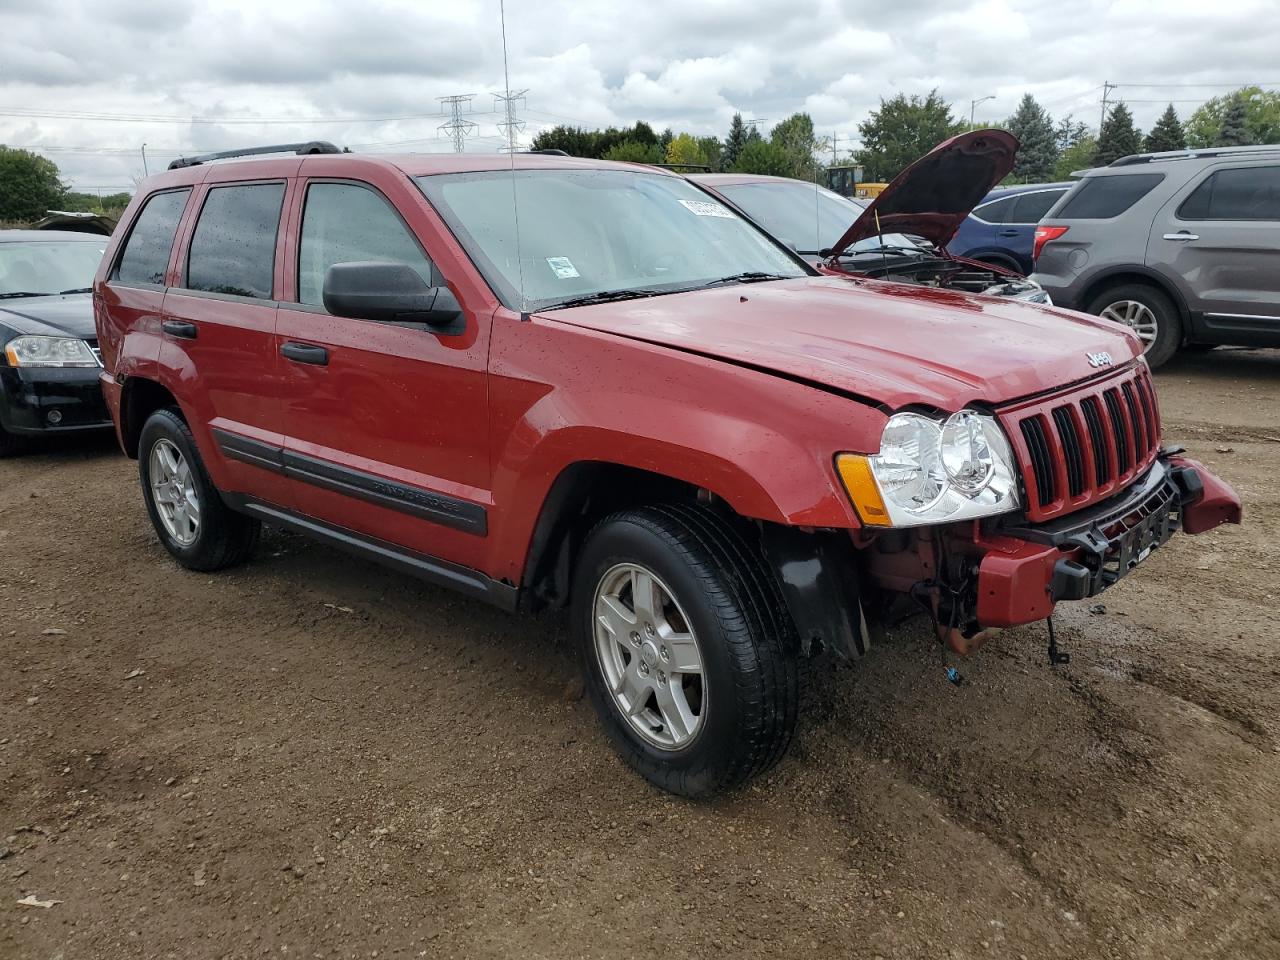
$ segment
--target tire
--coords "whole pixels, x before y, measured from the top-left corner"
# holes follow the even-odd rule
[[[191,570],[210,572],[240,564],[251,556],[258,542],[261,526],[259,521],[232,511],[224,503],[208,475],[188,425],[173,408],[154,411],[144,424],[139,439],[139,476],[148,513],[162,544],[181,565]],[[179,457],[179,465],[185,464],[185,494],[171,486],[165,502],[161,502],[153,481],[160,482],[167,467],[155,458],[167,455]],[[196,508],[196,523],[167,522],[162,515],[174,502],[187,504],[182,509],[189,510],[193,494]]]
[[[626,510],[601,520],[586,540],[575,568],[571,603],[574,631],[589,695],[610,739],[625,761],[655,786],[686,797],[706,796],[742,784],[779,761],[795,732],[799,701],[796,638],[774,577],[728,522],[704,508],[672,504]],[[601,624],[596,604],[616,576],[634,578],[619,596],[624,609],[628,589],[636,631],[630,634],[631,648]],[[671,600],[655,618],[659,629],[635,644],[646,619],[636,612],[634,569],[646,570]],[[632,720],[613,688],[627,691],[632,667],[644,671],[647,657],[652,661],[652,691],[641,695],[649,707]],[[695,724],[668,723],[659,706],[663,682],[672,684],[689,708],[697,707]],[[688,651],[688,641],[678,640],[685,626],[700,662],[700,673],[677,676],[681,654],[663,664],[668,652],[660,640],[670,635]]]
[[[14,456],[26,451],[28,444],[25,438],[12,434],[0,427],[0,459]]]
[[[1122,284],[1105,290],[1091,301],[1086,312],[1127,325],[1144,340],[1144,351],[1149,365],[1154,369],[1166,363],[1180,348],[1182,337],[1182,326],[1178,311],[1168,296],[1154,287],[1143,284]]]

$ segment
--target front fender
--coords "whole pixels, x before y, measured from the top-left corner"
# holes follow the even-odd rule
[[[722,498],[741,516],[794,526],[854,528],[860,524],[834,470],[834,456],[842,451],[873,452],[887,417],[884,412],[814,386],[738,365],[643,342],[536,319],[495,324],[492,354],[493,496],[501,522],[492,529],[494,566],[518,576],[539,511],[552,485],[564,470],[581,462],[601,462],[636,468],[703,488]]]

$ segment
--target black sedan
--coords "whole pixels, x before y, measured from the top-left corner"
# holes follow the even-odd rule
[[[92,282],[107,242],[106,237],[74,232],[0,230],[0,457],[19,451],[29,436],[111,428],[111,422],[98,379],[102,365],[98,353],[91,295]]]

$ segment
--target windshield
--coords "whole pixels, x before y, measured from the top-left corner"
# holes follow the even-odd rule
[[[107,236],[88,241],[44,241],[0,242],[0,297],[10,297],[22,295],[51,295],[73,290],[83,290],[90,287],[107,243]]]
[[[746,274],[745,280],[806,276],[805,269],[744,219],[682,178],[628,169],[546,169],[422,176],[416,181],[456,235],[501,300],[512,309],[535,310],[616,293],[639,296],[681,291]],[[513,194],[518,200],[519,248],[513,215]]]
[[[793,244],[802,254],[815,255],[832,247],[863,212],[865,205],[813,184],[797,181],[761,181],[757,182],[717,185],[715,189],[726,197],[777,238]],[[886,246],[913,247],[912,241],[900,234],[885,234],[883,240]],[[861,241],[851,247],[849,253],[877,249],[881,244],[880,238],[872,237]]]

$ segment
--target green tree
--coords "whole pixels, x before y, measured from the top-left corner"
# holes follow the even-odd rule
[[[1025,94],[1016,111],[1006,122],[1005,128],[1019,139],[1020,145],[1012,175],[1019,182],[1042,182],[1051,177],[1058,157],[1058,149],[1052,117],[1030,94]]]
[[[602,159],[613,161],[643,163],[664,163],[664,157],[660,147],[656,143],[648,144],[632,140],[626,140],[611,147],[603,154]]]
[[[796,113],[779,122],[771,131],[770,142],[785,152],[790,161],[790,171],[787,175],[798,179],[816,180],[820,165],[815,157],[819,144],[812,119],[807,113]]]
[[[706,165],[707,159],[703,153],[697,139],[687,133],[681,133],[673,138],[667,148],[665,159],[665,163],[674,164]]]
[[[60,207],[68,187],[62,182],[59,169],[51,160],[32,152],[0,145],[0,220],[25,221],[39,220],[51,208]]]
[[[880,108],[872,111],[870,118],[858,126],[863,146],[855,155],[869,180],[883,181],[892,179],[908,165],[963,128],[951,115],[951,108],[934,89],[924,98],[900,94],[888,100],[881,99]]]
[[[1280,91],[1265,91],[1256,86],[1249,86],[1209,100],[1195,111],[1186,123],[1187,144],[1192,147],[1201,148],[1216,145],[1221,127],[1227,111],[1232,102],[1239,100],[1244,102],[1245,126],[1250,142],[1263,144],[1280,143]]]
[[[1086,133],[1068,147],[1060,152],[1053,173],[1054,180],[1061,181],[1068,180],[1075,171],[1084,170],[1094,165],[1094,159],[1097,153],[1097,140],[1092,134]]]
[[[573,156],[601,158],[611,149],[626,142],[634,142],[646,145],[658,144],[659,138],[648,123],[638,122],[633,127],[615,128],[591,131],[581,128],[561,125],[539,133],[533,138],[532,149],[560,149]]]
[[[1117,159],[1141,152],[1142,146],[1141,133],[1134,124],[1132,115],[1125,103],[1117,103],[1112,107],[1103,123],[1098,140],[1097,151],[1094,160],[1095,166],[1105,166]]]
[[[723,145],[717,136],[704,136],[697,139],[698,144],[707,165],[715,171],[722,170],[722,161]]]
[[[1092,139],[1089,129],[1084,123],[1076,120],[1073,115],[1068,114],[1057,123],[1054,133],[1056,146],[1059,154],[1073,147],[1082,140],[1088,137]]]
[[[779,176],[786,177],[791,175],[792,165],[792,157],[781,147],[760,137],[745,141],[732,168],[733,172]]]
[[[1156,152],[1180,150],[1186,147],[1186,133],[1171,102],[1146,137],[1143,148],[1148,152]]]
[[[1237,98],[1229,102],[1213,146],[1239,146],[1248,145],[1254,142],[1247,127],[1246,105],[1243,99]]]
[[[725,141],[722,157],[722,162],[725,168],[732,168],[736,161],[741,150],[747,140],[747,128],[743,121],[740,113],[735,112],[732,119],[728,135]]]

